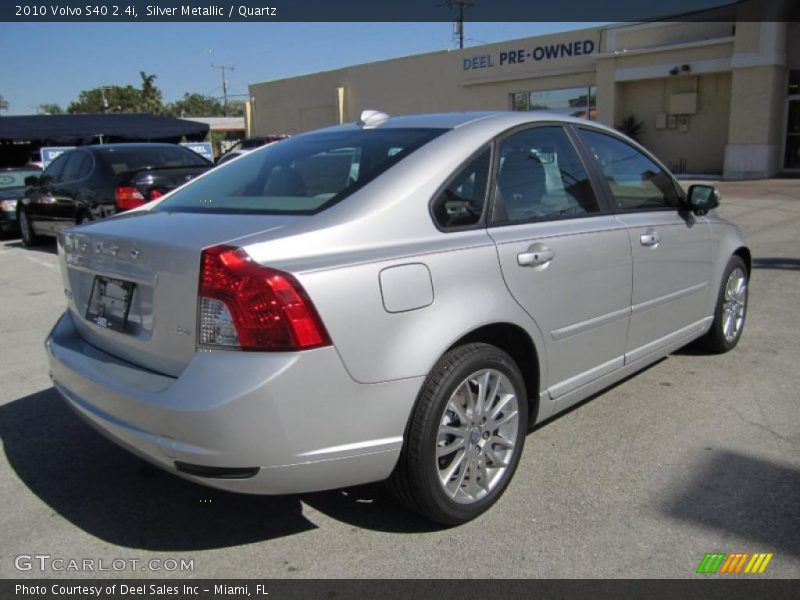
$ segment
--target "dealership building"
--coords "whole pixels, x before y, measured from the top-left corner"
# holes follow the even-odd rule
[[[677,173],[722,175],[729,179],[763,178],[782,173],[800,173],[800,24],[792,2],[777,3],[766,0],[753,0],[691,16],[691,20],[617,24],[375,62],[250,86],[249,129],[251,135],[292,134],[339,123],[356,121],[363,109],[377,109],[392,115],[469,110],[543,110],[593,119],[612,126],[638,125],[640,141]]]

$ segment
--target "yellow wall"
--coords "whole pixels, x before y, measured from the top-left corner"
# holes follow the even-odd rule
[[[632,114],[645,123],[641,143],[676,171],[680,158],[684,161],[686,173],[721,173],[723,168],[723,156],[728,137],[729,110],[731,95],[731,75],[726,73],[694,77],[688,76],[666,79],[620,83],[620,111],[622,115]],[[689,117],[689,132],[681,132],[678,128],[656,129],[656,115],[667,111],[668,95],[683,92],[698,92],[698,113]]]

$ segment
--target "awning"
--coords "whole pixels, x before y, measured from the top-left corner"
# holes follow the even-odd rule
[[[207,124],[182,119],[148,114],[117,114],[86,114],[7,116],[0,117],[0,141],[19,141],[38,142],[42,141],[67,145],[90,144],[95,137],[101,136],[119,141],[153,141],[185,137],[203,138],[210,128]]]

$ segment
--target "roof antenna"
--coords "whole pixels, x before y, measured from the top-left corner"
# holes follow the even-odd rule
[[[362,127],[373,127],[385,121],[391,117],[387,114],[376,110],[362,110],[359,120],[356,124]]]

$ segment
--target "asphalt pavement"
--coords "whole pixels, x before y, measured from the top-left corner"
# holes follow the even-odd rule
[[[66,304],[52,245],[26,250],[15,237],[0,241],[0,577],[77,577],[442,578],[482,577],[503,578],[692,578],[706,552],[762,552],[774,555],[762,577],[800,578],[800,179],[719,184],[723,200],[719,213],[742,226],[754,255],[747,326],[738,348],[723,356],[705,356],[690,348],[680,351],[529,433],[521,464],[508,491],[492,510],[474,522],[452,529],[438,528],[397,506],[379,485],[297,496],[252,497],[211,490],[157,470],[97,435],[64,405],[49,380],[42,342]],[[70,560],[93,560],[94,571],[67,570]],[[192,563],[192,570],[172,570],[172,560]]]

